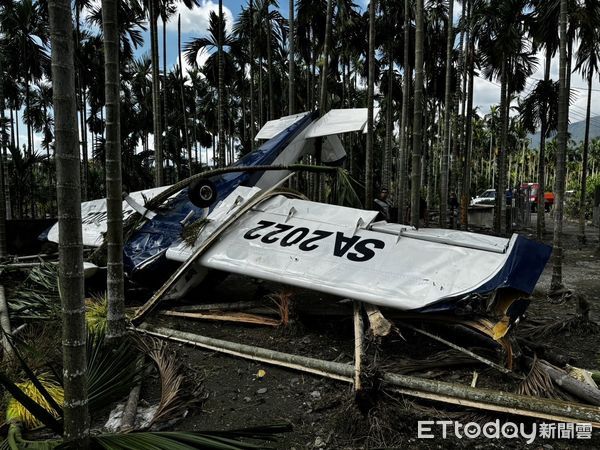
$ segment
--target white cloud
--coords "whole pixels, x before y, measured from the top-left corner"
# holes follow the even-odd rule
[[[184,62],[182,67],[184,79],[188,74],[192,67],[187,61],[185,54],[182,53],[180,56],[178,56],[173,66],[173,67],[178,66],[181,60]],[[203,52],[198,55],[197,60],[197,64],[199,68],[203,67],[210,55],[208,52]],[[189,78],[186,84],[190,83]],[[204,77],[201,73],[200,76]]]
[[[218,3],[215,3],[211,0],[202,0],[201,5],[190,10],[181,2],[177,2],[177,11],[171,20],[167,25],[167,29],[171,31],[177,31],[177,16],[181,13],[181,30],[182,34],[188,33],[199,34],[205,34],[209,26],[210,11],[214,11],[218,15]],[[232,31],[234,17],[230,9],[223,5],[223,12],[226,22],[226,30],[228,33]]]

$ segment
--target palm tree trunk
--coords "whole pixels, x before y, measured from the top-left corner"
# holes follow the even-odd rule
[[[49,18],[51,37],[52,74],[57,178],[57,198],[60,236],[59,243],[59,280],[62,305],[63,378],[64,394],[64,440],[75,444],[75,448],[88,448],[89,434],[89,423],[87,391],[86,337],[81,216],[80,163],[77,123],[77,112],[75,86],[71,2],[67,0],[49,0]]]
[[[569,99],[568,90],[568,78],[571,76],[567,70],[567,10],[568,4],[567,0],[561,0],[560,5],[560,23],[559,80],[558,141],[556,156],[555,197],[553,251],[552,255],[553,269],[551,284],[551,290],[559,289],[562,285],[562,265],[563,259],[562,236],[565,181],[565,167],[567,140],[568,114],[568,103]]]
[[[123,246],[122,180],[121,169],[120,112],[119,36],[118,25],[118,0],[102,0],[102,15],[104,38],[105,72],[106,126],[106,167],[107,237],[107,300],[108,304],[107,323],[107,340],[119,340],[124,336],[126,327],[124,305]]]
[[[411,224],[418,229],[420,222],[420,189],[421,183],[420,174],[421,157],[422,151],[421,147],[422,143],[422,119],[423,97],[423,75],[424,19],[423,14],[424,4],[424,0],[416,0],[416,25],[415,58],[415,76],[414,99],[413,136],[412,161],[411,186]]]
[[[400,148],[397,175],[397,193],[398,221],[402,224],[406,216],[405,212],[406,208],[407,173],[408,139],[407,132],[409,103],[410,95],[409,91],[410,87],[410,81],[412,77],[411,72],[409,56],[410,42],[410,4],[408,0],[404,0],[404,14],[403,73],[403,84],[402,93],[403,95],[401,117],[400,134]]]
[[[545,112],[541,117],[540,142],[538,166],[538,179],[539,187],[537,195],[537,205],[538,203],[537,214],[536,231],[538,240],[542,240],[545,230],[545,204],[544,195],[546,186],[545,179],[546,176],[545,171],[545,148],[547,129],[547,115]],[[546,53],[544,80],[547,83],[550,79],[551,51],[547,48]],[[542,107],[547,108],[546,104]]]
[[[295,61],[295,47],[294,18],[295,11],[294,0],[289,0],[289,17],[288,21],[289,25],[289,53],[288,58],[289,62],[288,85],[288,114],[290,115],[294,114],[295,108],[294,102],[295,96],[295,69],[294,65]]]
[[[449,169],[449,162],[451,147],[451,138],[450,119],[453,111],[451,90],[452,80],[452,68],[454,37],[453,20],[454,0],[448,0],[448,14],[449,20],[447,34],[446,61],[445,84],[445,99],[443,143],[443,152],[441,164],[440,185],[440,226],[444,228],[447,226],[447,209],[449,196],[448,191]]]
[[[224,112],[225,106],[225,101],[224,97],[225,93],[224,82],[224,65],[223,42],[224,37],[223,34],[224,23],[223,8],[223,1],[219,0],[219,22],[220,22],[218,35],[218,135],[218,144],[219,166],[224,168],[226,159],[225,148]]]
[[[154,149],[155,157],[155,188],[164,185],[163,163],[162,140],[161,112],[160,103],[160,86],[159,65],[158,42],[158,0],[150,0],[149,8],[150,12],[151,51],[152,79],[152,96],[153,118]]]
[[[391,166],[391,156],[393,121],[393,100],[392,96],[393,92],[393,78],[394,72],[392,43],[391,40],[388,44],[388,88],[386,106],[386,131],[383,163],[382,176],[382,184],[389,189]]]
[[[321,81],[319,103],[319,107],[321,115],[325,114],[327,111],[327,79],[328,71],[329,49],[329,45],[331,31],[332,11],[333,11],[332,0],[327,0],[326,21],[324,41],[323,52],[323,63],[321,71]]]
[[[370,0],[369,9],[369,42],[368,65],[368,80],[367,103],[368,110],[367,127],[366,150],[365,179],[365,209],[371,209],[373,204],[373,188],[374,132],[373,116],[374,112],[374,81],[375,73],[374,69],[375,59],[375,13],[377,0]],[[328,0],[328,5],[332,1]]]
[[[588,160],[589,150],[589,137],[591,113],[591,92],[592,94],[593,71],[590,70],[588,77],[588,93],[587,102],[586,119],[582,163],[581,184],[580,202],[579,203],[579,237],[581,242],[585,244],[586,242],[585,229],[585,215],[587,183]]]
[[[467,43],[468,50],[467,55],[467,64],[468,68],[467,77],[468,77],[466,115],[465,146],[465,150],[463,170],[463,186],[461,204],[461,225],[465,231],[468,227],[468,210],[470,199],[471,175],[471,163],[473,139],[472,138],[473,105],[474,71],[474,43],[473,39],[469,39]]]
[[[268,120],[272,120],[275,116],[274,107],[273,76],[273,66],[272,49],[271,22],[269,16],[268,3],[266,3],[267,25],[266,33],[267,39],[267,56],[268,78],[267,76],[268,86],[269,103],[268,114]]]
[[[3,86],[4,79],[0,76],[0,114],[1,138],[0,171],[0,260],[3,260],[8,254],[7,248],[6,229],[6,201],[7,181],[4,170],[6,163],[5,157],[6,149],[6,143],[4,138],[6,130],[5,129],[4,112],[5,106]],[[12,348],[7,340],[11,335],[11,328],[9,312],[5,294],[4,285],[0,283],[0,329],[2,332],[1,346],[3,350],[6,361],[6,356],[11,354]],[[2,74],[4,63],[2,55],[0,55],[0,74]]]
[[[507,87],[507,65],[506,58],[503,58],[501,69],[501,92],[500,115],[501,124],[500,139],[500,146],[497,159],[497,175],[496,190],[495,213],[495,222],[494,227],[497,234],[503,235],[506,228],[506,222],[505,218],[506,210],[506,198],[505,194],[506,174],[506,156],[507,134]]]
[[[254,54],[253,41],[254,38],[253,33],[254,16],[253,5],[253,0],[250,0],[249,5],[250,26],[249,47],[250,73],[250,129],[251,151],[253,151],[255,144],[254,140],[255,132],[254,134],[255,120],[255,107],[254,84],[254,64],[255,58]]]
[[[192,166],[192,150],[190,144],[189,138],[187,118],[185,102],[184,83],[183,71],[182,67],[183,61],[181,49],[181,16],[179,13],[178,18],[178,45],[179,67],[180,86],[181,98],[182,113],[183,121],[183,131],[185,135],[185,140],[188,158],[189,170],[189,176],[193,175]]]

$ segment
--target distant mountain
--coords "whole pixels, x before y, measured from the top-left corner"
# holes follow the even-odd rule
[[[581,142],[584,140],[585,130],[585,120],[580,120],[582,121],[574,122],[569,124],[568,130],[570,134],[570,138],[576,142]],[[600,137],[600,116],[591,117],[590,126],[590,139]],[[531,142],[531,148],[539,148],[540,137],[540,133],[538,132],[528,136]],[[554,139],[550,136],[550,140]]]

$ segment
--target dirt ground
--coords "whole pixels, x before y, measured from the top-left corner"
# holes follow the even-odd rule
[[[461,439],[450,435],[445,439],[440,438],[441,431],[435,427],[436,439],[417,439],[418,420],[456,420],[465,423],[475,421],[482,424],[499,418],[502,424],[508,421],[530,425],[532,421],[520,417],[495,415],[453,406],[402,397],[384,390],[377,393],[377,406],[365,416],[358,410],[349,384],[185,346],[172,344],[190,375],[189,379],[202,379],[208,398],[199,410],[192,411],[176,428],[184,430],[231,429],[284,422],[292,425],[294,431],[284,434],[274,446],[283,449],[328,448],[516,448],[600,448],[600,432],[594,431],[592,440],[538,439],[529,446],[524,439]],[[344,363],[351,363],[353,359],[353,329],[351,313],[340,317],[301,317],[294,329],[287,329],[174,319],[156,316],[151,321],[170,327],[216,338]],[[590,243],[583,248],[577,243],[575,223],[566,225],[564,277],[566,286],[590,301],[592,319],[600,319],[600,259],[594,255],[598,230],[590,227]],[[292,291],[294,302],[333,303],[340,299],[237,276],[230,276],[210,292],[202,292],[189,302],[217,302],[250,300],[264,297],[265,293],[283,290]],[[600,363],[599,332],[576,329],[557,332],[543,340],[572,359],[573,365],[598,370]],[[377,354],[377,368],[393,371],[404,358],[421,358],[447,349],[425,337],[404,329],[401,337],[396,335],[383,343]],[[515,381],[491,368],[470,363],[458,366],[437,368],[413,373],[420,376],[470,385],[474,370],[479,373],[477,386],[516,391]],[[562,304],[554,304],[546,296],[550,283],[552,266],[549,262],[536,288],[525,321],[542,318],[554,320],[565,319],[575,312],[575,299]],[[522,230],[521,234],[528,235],[532,230]],[[340,307],[351,311],[347,304]]]

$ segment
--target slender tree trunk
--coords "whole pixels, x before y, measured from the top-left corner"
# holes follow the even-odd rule
[[[190,145],[188,129],[187,117],[185,101],[184,85],[184,81],[182,65],[181,38],[181,16],[179,13],[178,18],[178,45],[179,67],[180,86],[181,98],[182,113],[183,121],[183,131],[185,135],[185,140],[188,158],[189,170],[189,176],[193,175],[192,164],[192,150]]]
[[[272,49],[271,22],[269,17],[268,4],[269,3],[265,3],[266,7],[267,21],[266,23],[267,27],[266,31],[267,43],[267,62],[268,74],[267,74],[269,102],[268,115],[268,120],[272,120],[275,116],[274,107],[275,103],[274,102],[273,79],[273,64]]]
[[[506,228],[506,197],[505,192],[506,186],[506,157],[507,135],[507,107],[507,67],[506,57],[503,58],[501,69],[501,96],[500,111],[501,127],[500,146],[497,159],[497,178],[496,191],[495,214],[495,230],[497,234],[504,235]]]
[[[398,164],[397,181],[397,193],[398,221],[402,224],[406,216],[405,212],[406,208],[407,172],[408,141],[407,137],[408,115],[410,94],[409,90],[410,88],[411,72],[409,56],[410,42],[410,4],[408,0],[404,0],[404,13],[403,72],[403,85],[402,92],[403,96],[402,103],[400,134],[400,148]]]
[[[545,110],[541,117],[540,144],[538,166],[538,179],[539,187],[537,195],[537,202],[538,206],[537,211],[537,220],[536,225],[537,239],[542,241],[545,230],[545,207],[544,195],[546,186],[545,179],[546,176],[545,171],[545,147],[547,131],[547,114]],[[546,55],[544,81],[548,82],[550,78],[551,53],[549,49],[546,49]],[[544,109],[548,108],[548,104],[544,104]]]
[[[223,42],[224,38],[223,33],[224,22],[223,9],[223,1],[219,0],[219,21],[220,23],[218,35],[218,146],[219,166],[224,168],[226,159],[225,148],[225,144],[224,113],[225,106],[224,69],[224,65]]]
[[[73,443],[76,448],[88,448],[89,426],[87,391],[86,336],[83,271],[83,259],[81,215],[80,164],[77,121],[71,2],[67,0],[49,0],[49,18],[51,38],[53,99],[55,124],[55,136],[59,230],[59,281],[63,315],[62,338],[63,353],[64,419],[64,441]]]
[[[253,41],[254,38],[253,33],[254,15],[253,4],[253,0],[250,0],[249,4],[250,26],[249,48],[250,70],[250,129],[251,151],[253,151],[255,146],[254,136],[255,136],[254,129],[255,131],[255,107],[254,84],[254,64],[255,58],[254,54]]]
[[[448,191],[449,169],[449,161],[451,149],[451,143],[452,139],[450,125],[450,120],[453,109],[452,101],[453,97],[451,92],[452,84],[452,65],[453,57],[454,35],[453,22],[454,0],[448,0],[448,14],[449,20],[447,33],[446,60],[445,85],[443,147],[443,152],[441,164],[440,183],[440,226],[444,228],[447,226],[447,209],[449,196]]]
[[[164,135],[164,149],[168,150],[169,146],[169,132],[167,108],[167,61],[166,28],[166,24],[167,20],[165,16],[161,17],[163,26],[162,35],[162,42],[163,56],[162,60],[163,64],[163,76],[160,84],[161,88],[161,106],[162,104],[161,112],[162,118],[161,122]],[[174,161],[177,165],[178,169],[180,169],[180,148],[176,148],[177,154]],[[174,131],[172,135],[176,135]],[[176,181],[180,181],[178,177]]]
[[[123,230],[121,156],[120,125],[120,91],[118,5],[117,0],[102,0],[102,14],[104,37],[105,75],[106,122],[106,179],[107,225],[107,300],[108,304],[107,323],[107,340],[119,340],[125,335],[124,290],[123,261]]]
[[[288,98],[288,114],[290,115],[294,114],[295,110],[294,99],[295,101],[295,43],[294,20],[295,11],[294,0],[289,0],[289,17],[288,21],[289,27],[289,53],[288,57],[289,63],[289,67]]]
[[[585,229],[585,218],[587,182],[588,161],[589,147],[589,137],[591,113],[591,98],[593,77],[592,79],[593,72],[591,70],[588,76],[588,93],[587,102],[586,119],[582,163],[581,184],[580,202],[579,203],[579,237],[581,242],[585,244],[586,242]]]
[[[567,0],[561,0],[560,5],[560,29],[559,72],[559,84],[558,139],[556,155],[555,193],[554,228],[552,261],[553,263],[553,270],[551,282],[551,290],[559,289],[563,285],[562,272],[563,253],[562,242],[563,214],[564,202],[565,178],[565,168],[567,141],[568,113],[568,103],[569,99],[568,90],[568,79],[570,75],[567,71],[567,7],[568,5]]]
[[[421,182],[420,171],[422,148],[422,119],[423,97],[423,72],[424,20],[423,14],[424,4],[424,0],[416,0],[416,25],[415,58],[415,77],[414,100],[413,137],[412,162],[411,185],[411,224],[418,229],[420,222],[420,190]]]
[[[393,100],[392,96],[393,92],[393,78],[394,72],[392,43],[391,40],[388,44],[388,88],[386,106],[386,127],[385,146],[383,162],[382,177],[382,184],[389,189],[392,161],[391,163],[392,143],[393,117]]]
[[[319,104],[319,108],[322,115],[326,113],[328,109],[327,104],[327,82],[328,70],[329,50],[331,29],[331,25],[333,10],[332,0],[327,0],[326,21],[323,52],[323,63],[321,71],[321,80]]]
[[[366,151],[365,178],[365,209],[371,209],[373,205],[373,173],[374,167],[373,163],[374,159],[374,86],[375,71],[374,69],[375,59],[375,13],[377,5],[377,0],[370,0],[369,9],[369,42],[368,65],[368,81],[367,104],[368,109],[367,128]],[[328,0],[328,4],[332,1]]]
[[[163,163],[162,140],[161,112],[160,103],[160,86],[159,65],[158,42],[158,0],[150,0],[149,8],[150,12],[151,51],[152,79],[152,94],[153,116],[154,151],[155,155],[155,188],[164,185]]]
[[[5,107],[4,90],[4,78],[0,75],[0,124],[1,128],[0,163],[0,261],[7,257],[8,253],[7,249],[6,228],[6,194],[8,185],[8,181],[5,177],[5,166],[7,163],[5,158],[6,150],[6,142],[4,138],[6,132],[4,111]],[[0,342],[4,352],[5,358],[12,353],[12,348],[8,341],[8,336],[11,336],[11,328],[9,312],[5,294],[4,284],[0,284],[0,330],[2,330],[2,338]],[[3,55],[0,54],[0,74],[2,74],[4,69],[4,62]]]
[[[472,137],[473,105],[474,69],[474,43],[471,38],[467,43],[468,52],[467,57],[467,64],[468,68],[467,77],[468,77],[466,115],[465,144],[465,149],[463,171],[463,187],[461,203],[461,225],[465,231],[468,227],[468,210],[470,199],[471,175],[471,167],[472,147],[473,141]]]

